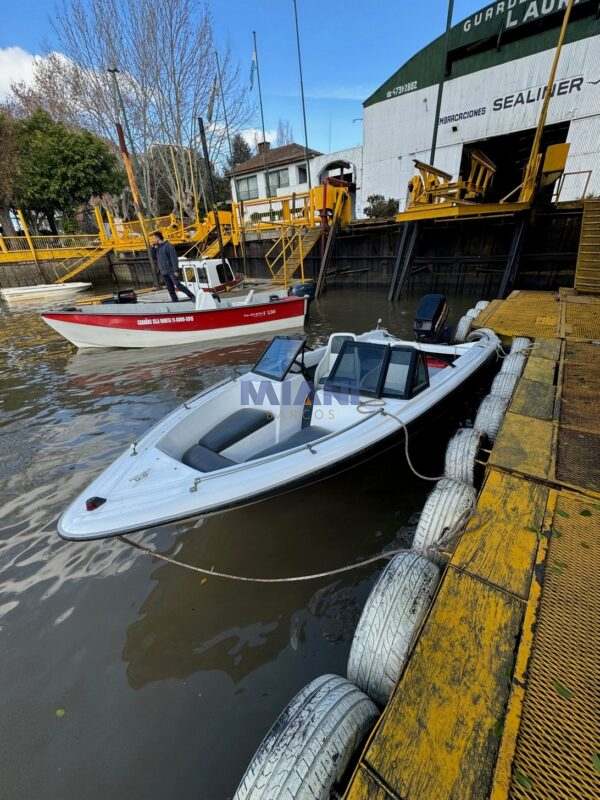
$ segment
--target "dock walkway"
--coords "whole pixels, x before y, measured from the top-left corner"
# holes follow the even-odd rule
[[[476,327],[492,327],[505,341],[519,335],[536,340],[490,457],[476,511],[449,559],[437,596],[400,681],[365,748],[345,796],[346,800],[521,800],[585,800],[600,797],[600,414],[600,298],[563,290],[559,293],[514,291],[507,300],[492,302],[476,321]]]

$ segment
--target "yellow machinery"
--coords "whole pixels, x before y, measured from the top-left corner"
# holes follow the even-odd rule
[[[568,0],[549,75],[543,102],[529,158],[524,171],[522,182],[497,203],[481,203],[496,171],[495,165],[480,151],[472,151],[469,177],[465,181],[460,177],[454,182],[451,175],[431,165],[415,160],[418,173],[409,183],[409,199],[406,210],[395,217],[398,222],[411,222],[423,219],[455,218],[493,214],[503,214],[523,211],[531,207],[538,189],[559,180],[564,172],[569,144],[550,145],[542,155],[541,150],[541,141],[546,122],[558,65],[574,0]],[[519,193],[516,202],[508,201]]]
[[[451,175],[433,166],[417,160],[413,161],[419,173],[408,183],[409,194],[408,208],[413,208],[418,206],[449,202],[458,203],[470,203],[482,200],[491,182],[496,171],[494,163],[479,150],[475,150],[470,153],[471,164],[468,177],[463,180],[460,176],[456,181],[452,181]]]

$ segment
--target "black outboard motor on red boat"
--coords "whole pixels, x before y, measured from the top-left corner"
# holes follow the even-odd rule
[[[414,334],[417,341],[432,343],[443,341],[448,335],[446,324],[448,316],[448,304],[445,296],[441,294],[427,294],[422,297],[416,312],[413,327]]]
[[[307,297],[311,300],[313,300],[315,296],[316,286],[313,281],[304,281],[293,285],[293,286],[288,289],[288,295],[291,296]]]
[[[130,288],[128,289],[124,289],[114,292],[112,298],[102,301],[103,304],[124,304],[137,303],[138,301],[137,295],[134,289]]]

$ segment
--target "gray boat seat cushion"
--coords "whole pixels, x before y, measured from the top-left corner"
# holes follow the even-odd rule
[[[192,445],[184,454],[182,458],[182,463],[196,470],[206,473],[215,471],[235,464],[235,462],[201,445]]]
[[[253,408],[244,408],[235,412],[219,423],[199,440],[198,444],[215,452],[220,452],[224,450],[263,427],[274,419],[273,414],[264,410]]]
[[[276,454],[303,444],[307,444],[314,440],[318,439],[329,434],[331,431],[318,426],[307,426],[282,441],[263,450],[254,456],[253,459],[261,458],[270,455]]]

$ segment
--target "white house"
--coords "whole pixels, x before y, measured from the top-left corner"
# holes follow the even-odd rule
[[[245,162],[235,166],[230,174],[232,196],[237,201],[248,201],[289,195],[307,192],[309,187],[308,176],[310,170],[310,182],[313,187],[324,182],[327,177],[345,181],[348,185],[353,200],[354,216],[362,216],[361,184],[362,180],[362,150],[361,146],[326,154],[310,149],[307,154],[304,146],[294,143],[271,149],[269,142],[260,142],[257,154]]]

